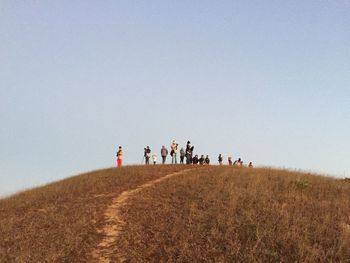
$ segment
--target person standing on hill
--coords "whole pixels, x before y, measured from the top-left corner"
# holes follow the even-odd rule
[[[192,159],[194,148],[194,146],[191,147],[190,142],[191,141],[187,141],[186,148],[186,164],[190,164],[192,163]]]
[[[199,155],[195,155],[192,159],[192,161],[193,165],[197,165],[199,161],[198,156]],[[203,161],[204,163],[204,159],[203,157]]]
[[[204,155],[200,155],[202,156],[198,159],[199,164],[202,165],[206,162],[205,161]]]
[[[116,155],[117,159],[117,167],[122,167],[123,155],[123,151],[121,146],[120,145]]]
[[[208,165],[210,164],[210,160],[208,154],[205,159],[205,164]]]
[[[243,164],[243,160],[242,162],[241,158],[237,158],[239,159],[235,161],[236,166],[241,167]]]
[[[184,164],[185,151],[184,151],[183,147],[181,147],[180,152],[180,164]]]
[[[155,164],[156,166],[158,156],[156,155],[158,154],[153,154],[152,157],[154,166]]]
[[[148,165],[149,165],[149,160],[151,156],[151,150],[149,146],[148,145],[145,149],[144,147],[144,152],[145,164]]]
[[[218,160],[219,164],[222,165],[223,159],[222,155],[220,154],[219,153]]]
[[[252,162],[249,162],[249,163],[248,167],[251,168],[253,168],[253,166]]]
[[[229,155],[228,160],[229,165],[230,165],[234,164],[232,162],[232,157],[230,156]]]
[[[165,164],[167,155],[168,155],[168,149],[163,145],[161,149],[162,163],[163,164]]]
[[[177,164],[177,157],[178,145],[175,140],[173,140],[171,146],[171,154],[170,154],[172,157],[172,164],[175,164],[173,163]]]

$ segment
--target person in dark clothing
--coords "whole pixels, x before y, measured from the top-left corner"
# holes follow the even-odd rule
[[[222,165],[223,159],[222,155],[220,154],[219,153],[218,160],[219,164]]]
[[[205,164],[208,165],[210,164],[210,160],[208,154],[205,159]]]
[[[194,148],[194,146],[191,147],[190,142],[189,140],[186,145],[186,164],[190,164],[192,163],[192,159]]]
[[[202,165],[206,162],[205,161],[204,155],[201,155],[201,156],[198,161],[199,161],[199,164]]]
[[[145,163],[147,165],[149,165],[149,160],[151,156],[151,150],[149,146],[148,145],[145,149],[144,147],[144,151]]]
[[[199,155],[195,155],[192,159],[192,161],[193,165],[197,165],[199,161],[198,156]]]
[[[185,151],[184,151],[183,147],[181,147],[180,152],[180,164],[184,164]]]
[[[166,158],[168,154],[168,149],[163,145],[161,149],[162,164],[165,164]]]
[[[186,160],[186,164],[191,164],[192,162],[192,160],[190,159],[192,159],[189,153],[186,151],[185,156]]]

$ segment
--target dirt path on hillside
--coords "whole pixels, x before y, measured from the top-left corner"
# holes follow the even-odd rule
[[[125,224],[121,218],[121,207],[126,204],[129,198],[134,196],[144,189],[151,187],[158,183],[177,175],[183,174],[192,169],[187,169],[182,171],[169,174],[157,179],[144,184],[134,189],[122,192],[120,195],[114,198],[111,205],[107,208],[105,212],[105,216],[107,223],[103,228],[99,230],[100,233],[104,233],[104,237],[98,245],[91,254],[94,262],[108,263],[112,261],[109,259],[113,252],[113,245],[117,240],[120,233],[122,229]],[[115,255],[114,253],[113,257],[117,256],[119,262],[125,262],[121,255]]]

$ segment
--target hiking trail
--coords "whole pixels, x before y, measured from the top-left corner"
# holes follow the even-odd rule
[[[104,237],[91,254],[94,263],[95,262],[107,263],[111,262],[110,256],[118,256],[118,262],[123,262],[126,260],[122,258],[122,256],[117,254],[113,254],[113,243],[116,242],[125,223],[121,218],[121,207],[125,205],[129,199],[137,194],[144,189],[154,186],[156,184],[175,176],[185,173],[192,169],[186,169],[181,171],[168,174],[155,180],[148,182],[133,189],[122,192],[119,196],[113,198],[112,203],[105,211],[106,223],[101,230],[100,228],[97,232],[104,233]]]

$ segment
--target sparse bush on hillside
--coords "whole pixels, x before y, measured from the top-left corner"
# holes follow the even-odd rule
[[[306,188],[308,186],[308,182],[306,180],[302,179],[298,179],[293,182],[295,187],[296,187],[296,189],[302,190]]]

